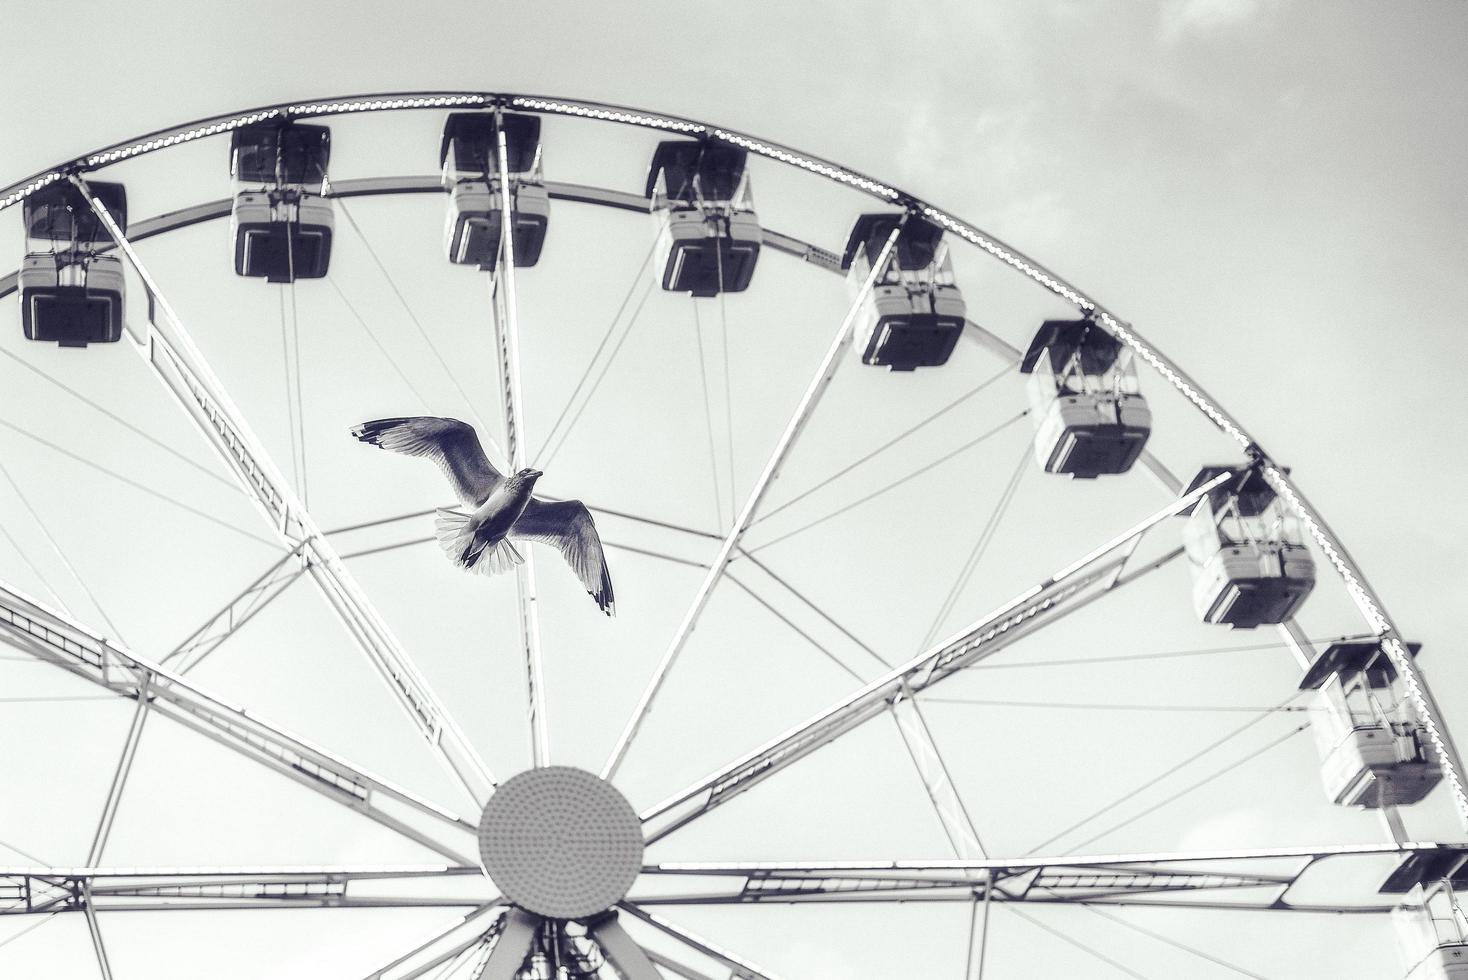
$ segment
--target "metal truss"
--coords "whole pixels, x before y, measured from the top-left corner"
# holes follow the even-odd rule
[[[926,652],[874,680],[849,697],[729,765],[714,772],[642,814],[646,839],[651,844],[889,708],[901,698],[916,696],[955,673],[1180,555],[1180,548],[1127,575],[1122,574],[1140,538],[1152,527],[1190,508],[1225,477],[1226,473],[1184,496]]]
[[[1378,893],[1362,893],[1357,901],[1297,902],[1290,892],[1323,863],[1400,856],[1462,849],[1463,845],[1417,842],[1402,844],[1356,845],[1166,854],[1113,855],[900,862],[847,862],[667,863],[644,866],[642,884],[679,877],[703,879],[704,889],[677,893],[665,889],[631,896],[628,901],[641,906],[782,903],[961,902],[983,901],[1042,904],[1122,905],[1345,914],[1379,914],[1391,912],[1398,904],[1381,902]],[[732,878],[731,885],[711,884]]]
[[[528,465],[521,365],[518,299],[516,288],[515,226],[506,132],[497,111],[496,126],[501,216],[500,258],[491,283],[495,330],[495,345],[503,404],[504,429],[510,470],[515,473]],[[532,762],[536,768],[550,765],[548,725],[534,553],[528,545],[516,570],[521,645],[525,668]]]
[[[379,613],[354,580],[314,520],[265,451],[115,220],[79,174],[69,178],[88,199],[95,213],[149,292],[149,329],[145,340],[133,345],[215,449],[288,549],[299,549],[304,565],[326,599],[440,760],[473,801],[482,807],[497,783],[469,741],[438,700]]]
[[[163,715],[248,758],[286,776],[444,856],[458,864],[475,864],[460,853],[457,846],[470,845],[477,825],[217,697],[161,665],[143,659],[7,585],[0,582],[0,635],[18,648],[127,699],[146,699],[151,711]]]
[[[412,866],[280,868],[183,868],[161,869],[123,868],[0,868],[0,915],[42,914],[82,911],[90,917],[96,912],[137,911],[376,907],[482,907],[492,896],[426,896],[409,887],[394,895],[393,886],[428,878],[437,879],[465,876],[483,879],[483,871],[477,866]]]

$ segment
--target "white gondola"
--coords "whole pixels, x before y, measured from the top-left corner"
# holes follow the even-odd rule
[[[442,180],[449,197],[444,236],[448,261],[492,271],[497,265],[502,223],[503,200],[498,149],[499,126],[493,113],[451,113],[446,123],[440,149]],[[504,114],[500,118],[505,135],[511,199],[514,258],[516,266],[527,267],[537,264],[548,230],[549,200],[543,177],[539,116]]]
[[[23,211],[28,250],[18,274],[17,291],[20,297],[24,332],[27,339],[83,348],[91,343],[110,343],[120,340],[123,325],[125,286],[122,263],[115,255],[99,254],[99,249],[112,246],[111,238],[81,191],[70,183],[57,183],[27,198]],[[93,181],[88,186],[124,231],[127,219],[126,192],[122,184]]]
[[[298,278],[321,278],[327,274],[334,231],[334,212],[323,192],[330,151],[330,130],[323,126],[269,122],[238,128],[231,135],[231,173],[237,185],[231,220],[236,275],[261,278],[277,283],[289,283]]]
[[[662,289],[705,297],[748,289],[764,237],[753,207],[749,175],[745,172],[746,150],[724,144],[690,139],[661,142],[655,151],[645,187],[656,226],[655,268]]]
[[[1210,466],[1201,470],[1186,490],[1190,492],[1223,472],[1235,472],[1236,478],[1214,489],[1196,505],[1182,533],[1194,580],[1193,595],[1195,610],[1203,621],[1242,629],[1284,622],[1299,609],[1315,585],[1315,567],[1297,518],[1290,514],[1255,467]]]
[[[1044,321],[1021,362],[1020,371],[1030,376],[1027,386],[1032,424],[1035,430],[1034,453],[1044,471],[1083,478],[1127,472],[1143,451],[1151,430],[1151,412],[1141,392],[1131,351],[1089,319]]]
[[[1468,920],[1460,896],[1468,881],[1464,867],[1468,854],[1456,847],[1413,853],[1391,874],[1381,888],[1382,893],[1404,896],[1402,904],[1391,913],[1406,968],[1405,980],[1468,980]]]
[[[854,332],[863,363],[902,372],[946,363],[963,331],[966,320],[966,306],[953,275],[952,263],[940,228],[919,217],[911,215],[903,225],[892,256],[863,303]],[[902,216],[895,213],[861,214],[850,234],[842,260],[854,295],[868,279],[875,261]]]
[[[1423,799],[1443,778],[1438,757],[1412,705],[1399,684],[1396,670],[1376,642],[1336,643],[1325,650],[1306,673],[1300,689],[1315,691],[1311,725],[1320,754],[1323,784],[1328,797],[1336,804],[1372,808],[1413,804]],[[1420,645],[1407,644],[1414,657]]]

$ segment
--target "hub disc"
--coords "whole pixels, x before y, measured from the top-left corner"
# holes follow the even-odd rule
[[[644,846],[640,821],[630,804],[612,785],[590,772],[571,767],[554,766],[523,771],[500,786],[487,803],[479,827],[480,852],[486,871],[507,899],[529,912],[557,919],[583,918],[606,910],[625,897],[640,869]]]

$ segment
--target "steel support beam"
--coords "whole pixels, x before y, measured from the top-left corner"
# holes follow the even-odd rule
[[[671,922],[628,901],[619,903],[619,908],[661,932],[680,941],[684,945],[730,969],[732,973],[731,980],[777,980],[775,975],[757,966],[750,961],[718,946]]]
[[[1177,551],[1123,578],[1114,573],[1129,560],[1135,541],[1157,524],[1187,510],[1229,475],[1225,473],[1180,498],[921,655],[897,667],[812,718],[642,813],[646,839],[651,844],[882,712],[901,696],[915,696],[955,673],[1144,574],[1181,553]]]
[[[258,440],[116,221],[79,175],[71,177],[149,293],[150,327],[146,338],[133,346],[221,456],[288,550],[300,548],[309,574],[435,754],[474,803],[482,807],[496,784],[493,776],[402,649],[395,635],[351,576],[329,542]]]
[[[502,921],[502,927],[489,957],[479,975],[482,980],[514,980],[531,952],[539,931],[542,921],[539,917],[518,908],[510,907]]]
[[[0,915],[85,911],[89,919],[98,911],[374,907],[487,907],[497,901],[491,896],[448,895],[437,897],[424,896],[415,883],[426,879],[443,880],[462,877],[489,887],[478,866],[423,865],[385,866],[345,866],[240,868],[218,867],[178,868],[0,868]],[[414,884],[395,895],[393,887]]]
[[[1460,848],[1455,844],[1419,842],[1405,844],[1349,845],[1233,851],[896,862],[683,862],[644,866],[642,874],[648,878],[682,876],[702,881],[703,890],[672,895],[664,886],[645,896],[633,895],[627,902],[643,906],[825,903],[970,902],[975,900],[1045,904],[1124,904],[1153,906],[1369,914],[1385,913],[1395,908],[1370,888],[1332,903],[1293,902],[1289,892],[1321,864],[1357,861],[1365,875],[1376,872],[1379,857]],[[731,888],[709,884],[732,879]]]
[[[477,863],[459,853],[459,846],[471,844],[477,825],[211,694],[191,681],[103,639],[84,626],[0,582],[0,637],[39,659],[54,664],[121,697],[150,699],[151,709],[240,754],[290,778],[440,854],[457,864]],[[451,829],[460,845],[444,843]],[[433,835],[408,820],[434,828]]]
[[[480,921],[485,915],[500,908],[497,903],[488,903],[478,907],[447,927],[435,931],[411,950],[366,976],[363,980],[407,980],[412,977],[419,976],[450,958],[459,955],[474,944],[482,941],[498,927],[498,918],[487,930]],[[422,958],[456,936],[460,938],[454,946],[425,963]],[[475,928],[466,938],[460,935],[468,927]]]
[[[519,333],[519,318],[514,243],[514,217],[506,135],[502,124],[496,126],[501,215],[500,258],[491,285],[495,325],[495,344],[503,403],[504,431],[511,473],[528,466]],[[550,755],[534,553],[532,546],[525,546],[522,563],[515,568],[520,612],[519,625],[527,688],[527,705],[533,768],[550,765]]]
[[[904,685],[891,703],[892,716],[955,856],[961,859],[981,859],[987,856],[968,810],[956,788],[912,692]]]
[[[88,866],[97,866],[101,860],[132,765],[149,709],[149,690],[152,680],[151,675],[144,675],[138,694],[136,705],[119,760],[86,860]]]
[[[588,931],[609,963],[624,980],[664,980],[647,952],[632,939],[620,922],[616,912],[612,911],[605,917],[588,924]]]
[[[612,779],[636,736],[666,676],[676,660],[757,513],[766,493],[779,474],[789,455],[834,377],[840,358],[852,341],[854,324],[862,306],[889,262],[906,219],[905,215],[891,233],[873,264],[872,269],[851,303],[823,358],[752,489],[736,521],[725,537],[721,547],[616,743],[602,771],[602,778]]]
[[[98,964],[99,972],[102,980],[112,980],[112,974],[93,900],[90,884],[82,884],[82,892],[84,903],[84,911],[91,941]]]

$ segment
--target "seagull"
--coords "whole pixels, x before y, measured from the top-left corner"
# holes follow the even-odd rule
[[[357,440],[394,452],[431,459],[445,473],[469,513],[441,508],[437,510],[436,537],[447,556],[460,568],[486,575],[499,574],[525,561],[510,537],[555,545],[600,608],[608,617],[614,613],[614,596],[602,544],[589,511],[580,500],[550,502],[534,498],[531,491],[543,472],[527,467],[505,478],[489,461],[473,427],[456,419],[425,416],[381,419],[365,422],[350,431]]]

